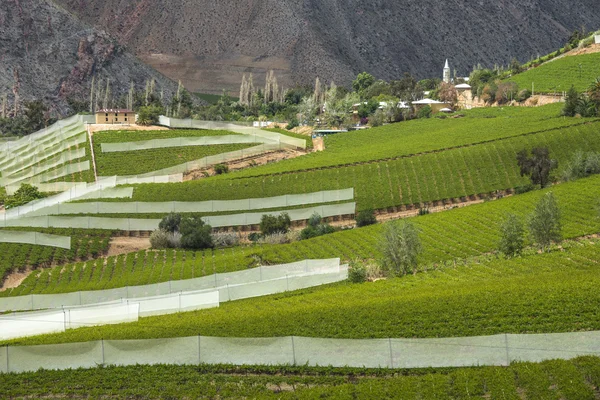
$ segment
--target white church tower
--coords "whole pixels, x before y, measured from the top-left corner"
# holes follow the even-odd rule
[[[450,83],[451,81],[451,71],[450,69],[448,60],[446,58],[445,66],[443,72],[443,81],[446,83]]]

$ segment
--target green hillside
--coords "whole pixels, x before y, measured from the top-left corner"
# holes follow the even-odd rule
[[[221,272],[245,269],[260,262],[264,264],[274,264],[291,262],[299,260],[340,257],[345,260],[376,258],[380,256],[378,245],[382,224],[349,230],[289,244],[239,247],[199,252],[168,251],[133,254],[109,258],[106,264],[96,265],[95,261],[81,263],[65,268],[61,266],[45,270],[38,275],[31,275],[17,288],[0,295],[21,295],[33,293],[56,293],[80,290],[93,290],[146,284],[170,280],[185,279]],[[600,196],[597,189],[600,185],[600,175],[551,188],[459,209],[418,217],[413,221],[420,230],[424,248],[420,261],[423,266],[485,254],[496,250],[499,237],[499,225],[508,212],[525,217],[534,207],[544,193],[551,190],[559,201],[563,217],[563,233],[565,238],[574,238],[596,233],[600,230],[600,220],[597,216],[596,205]]]
[[[600,53],[594,53],[575,56],[565,56],[561,58],[546,62],[540,66],[511,77],[509,80],[517,83],[521,89],[531,89],[533,83],[535,93],[561,93],[568,90],[572,85],[579,91],[585,91],[596,78],[600,77]]]

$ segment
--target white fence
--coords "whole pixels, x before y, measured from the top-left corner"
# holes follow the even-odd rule
[[[4,230],[0,230],[0,243],[12,243],[29,244],[70,249],[71,247],[71,238],[67,236],[62,236],[47,234],[36,232],[10,231]]]
[[[143,141],[114,143],[102,143],[101,148],[103,153],[118,152],[134,151],[163,148],[177,147],[200,146],[235,144],[269,143],[269,140],[255,136],[247,135],[224,135],[222,136],[183,137],[160,139],[155,139]]]
[[[0,227],[22,227],[57,228],[99,229],[133,231],[152,231],[158,228],[161,219],[106,218],[98,217],[52,216],[47,216],[8,218],[7,212],[4,219],[0,219]],[[201,217],[205,222],[214,228],[240,226],[255,225],[259,224],[263,215],[270,215],[277,216],[284,212],[288,214],[292,221],[298,221],[307,220],[315,213],[324,218],[343,215],[354,215],[356,207],[355,202],[331,205],[317,206],[308,208],[237,214]]]
[[[102,365],[172,364],[177,365],[220,364],[251,365],[281,365],[386,368],[429,368],[477,366],[506,366],[514,362],[539,362],[551,359],[570,359],[580,356],[600,354],[600,332],[578,332],[574,333],[535,334],[503,334],[491,336],[460,338],[426,339],[334,339],[301,337],[237,338],[196,336],[160,339],[134,340],[105,340],[89,342],[33,346],[7,346],[0,349],[0,372],[16,372],[35,371],[41,368],[55,370],[82,368],[92,368]]]
[[[178,294],[185,292],[193,292],[218,290],[220,294],[220,301],[228,301],[242,298],[243,293],[239,286],[248,285],[257,285],[246,290],[247,297],[269,294],[269,283],[279,280],[288,282],[273,283],[273,289],[297,290],[299,285],[310,283],[309,276],[320,276],[322,282],[329,283],[329,279],[338,278],[346,279],[347,275],[347,267],[340,265],[340,259],[327,259],[325,260],[306,260],[288,264],[269,266],[263,266],[246,270],[211,275],[192,279],[172,281],[140,286],[126,287],[94,291],[85,291],[56,294],[34,294],[22,296],[0,298],[0,312],[9,311],[21,311],[58,308],[98,304],[109,302]],[[308,278],[289,283],[289,278]]]
[[[276,196],[276,197],[231,200],[214,200],[194,202],[95,202],[58,204],[29,213],[28,216],[62,215],[75,214],[112,214],[167,213],[171,212],[182,213],[202,213],[215,212],[246,211],[281,208],[314,204],[352,200],[354,196],[354,188],[335,190],[301,194]],[[119,190],[129,189],[133,190],[132,188],[115,188]],[[86,196],[93,199],[93,193]]]

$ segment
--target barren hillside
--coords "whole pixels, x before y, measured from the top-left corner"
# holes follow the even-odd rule
[[[81,21],[75,16],[48,0],[1,0],[0,6],[0,98],[6,96],[9,103],[13,102],[16,91],[21,102],[38,98],[44,99],[59,113],[66,111],[66,98],[88,99],[92,76],[96,76],[96,82],[104,81],[110,77],[112,93],[117,96],[127,91],[132,81],[139,87],[143,87],[145,81],[153,77],[158,80],[157,87],[165,88],[166,96],[177,89],[174,83],[139,60],[107,33]]]
[[[193,90],[216,93],[225,88],[236,90],[244,72],[254,72],[260,81],[267,69],[274,68],[286,85],[313,80],[317,75],[326,80],[347,84],[356,73],[366,70],[381,78],[392,79],[407,71],[422,77],[440,75],[445,57],[449,58],[459,74],[467,74],[474,64],[508,63],[515,54],[523,61],[533,56],[545,53],[563,44],[571,31],[583,25],[592,28],[600,27],[600,8],[595,0],[501,0],[494,2],[455,0],[446,1],[376,0],[368,2],[355,0],[232,0],[225,2],[201,0],[55,0],[90,23],[105,28],[123,44],[129,46],[140,58],[172,78],[182,78],[187,87]]]

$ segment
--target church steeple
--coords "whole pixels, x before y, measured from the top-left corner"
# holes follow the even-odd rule
[[[448,59],[446,59],[446,60],[443,72],[443,81],[446,83],[450,83],[451,81],[451,71],[449,65]]]

